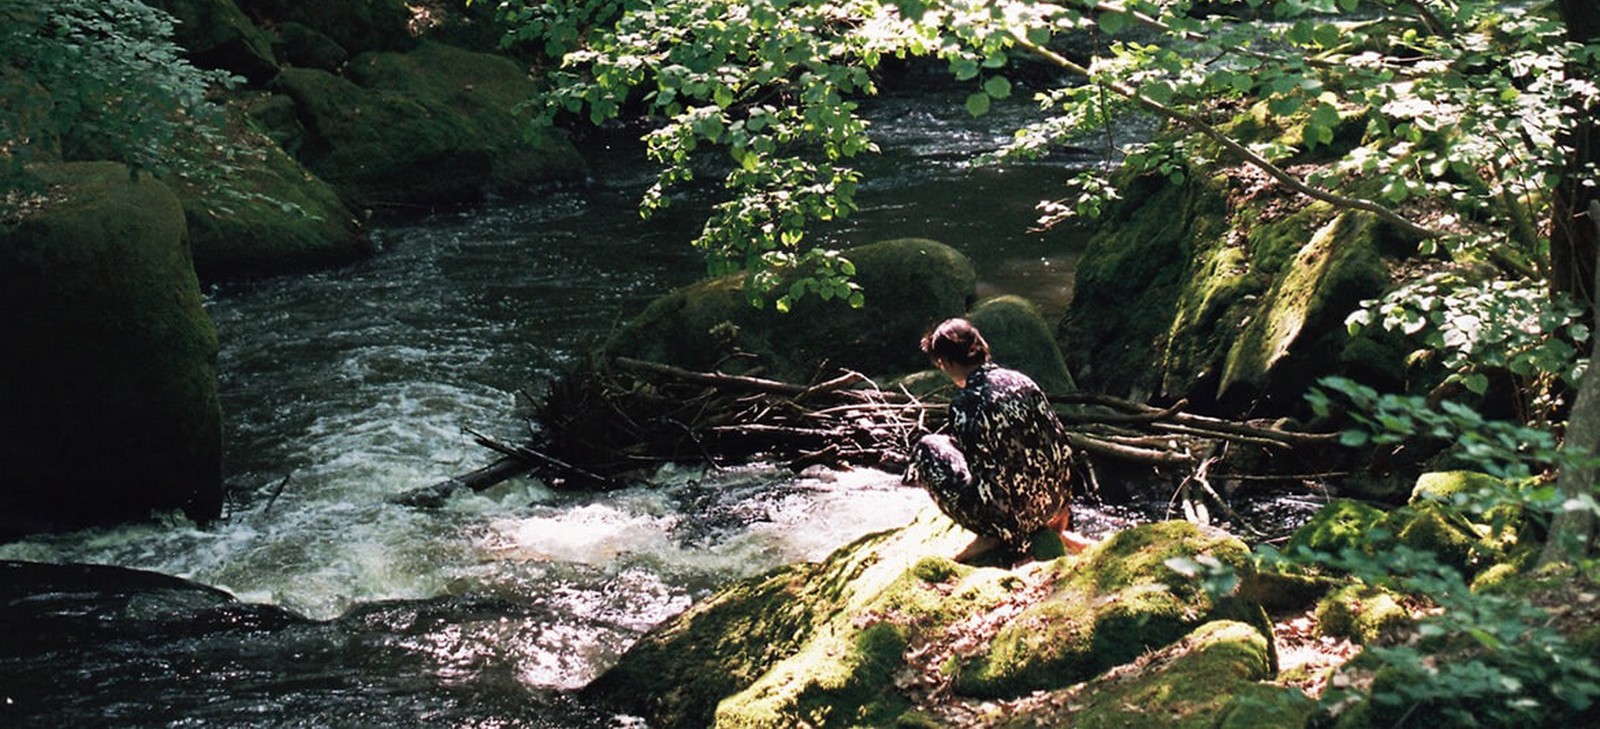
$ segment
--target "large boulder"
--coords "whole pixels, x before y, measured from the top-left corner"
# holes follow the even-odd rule
[[[1230,568],[1236,577],[1248,578],[1253,572],[1248,545],[1221,531],[1202,529],[1188,522],[1175,521],[1140,526],[1120,532],[1076,561],[1063,561],[1056,588],[1046,597],[1022,611],[996,634],[986,650],[955,665],[955,689],[965,695],[995,698],[1020,696],[1035,690],[1051,690],[1084,681],[1110,668],[1133,660],[1145,652],[1176,642],[1207,621],[1225,619],[1247,622],[1269,637],[1272,630],[1260,605],[1236,595],[1219,599],[1208,592],[1197,567],[1180,573],[1173,565],[1180,559],[1197,566],[1202,560]]]
[[[1084,729],[1212,729],[1217,726],[1276,728],[1303,726],[1316,704],[1297,690],[1286,695],[1262,682],[1276,676],[1271,638],[1249,623],[1221,620],[1201,625],[1181,641],[1142,657],[1125,668],[1070,689],[1051,692],[1026,700],[1005,719],[993,724],[1004,727],[1078,727]],[[1251,703],[1241,706],[1240,696],[1251,697]]]
[[[352,55],[368,51],[403,51],[414,47],[417,41],[412,29],[414,14],[405,0],[341,0],[337,2],[305,2],[298,0],[238,0],[239,6],[264,27],[274,27],[283,23],[292,22],[321,31]]]
[[[133,179],[126,167],[111,163],[71,163],[35,170],[49,186],[48,203],[0,226],[0,313],[7,349],[0,361],[0,397],[8,422],[0,446],[0,525],[7,531],[68,527],[146,517],[154,510],[182,509],[195,520],[218,516],[222,504],[221,417],[215,379],[216,333],[204,310],[188,246],[184,211],[168,187],[150,178]]]
[[[1180,184],[1154,175],[1125,180],[1126,195],[1089,243],[1076,275],[1075,295],[1058,333],[1070,367],[1085,388],[1136,399],[1188,400],[1193,408],[1225,414],[1302,415],[1304,389],[1320,377],[1339,374],[1384,387],[1404,388],[1406,350],[1395,337],[1375,326],[1353,337],[1343,322],[1363,299],[1379,297],[1391,284],[1388,266],[1415,247],[1365,213],[1339,212],[1320,202],[1298,207],[1258,191],[1259,181],[1193,167]]]
[[[1038,691],[1062,691],[1167,646],[1213,676],[1170,697],[1165,707],[1198,717],[1195,726],[1222,713],[1233,688],[1271,677],[1277,672],[1270,631],[1260,607],[1237,597],[1213,598],[1203,589],[1203,571],[1174,570],[1175,559],[1207,560],[1248,571],[1247,549],[1238,540],[1180,522],[1135,527],[1087,553],[1014,569],[960,565],[946,558],[971,537],[932,509],[904,528],[863,538],[820,563],[793,565],[735,585],[652,631],[586,690],[589,695],[645,716],[653,725],[745,727],[945,725],[950,711],[977,712],[993,697],[1017,698]],[[1144,692],[1166,692],[1178,679],[1156,665]],[[1048,716],[1065,702],[1033,707],[1028,715]],[[1184,672],[1181,683],[1198,675]]]
[[[540,182],[581,179],[586,166],[571,143],[552,131],[524,139],[525,123],[512,109],[532,95],[532,83],[522,68],[507,58],[462,50],[435,43],[424,43],[410,52],[365,54],[348,63],[345,77],[314,69],[288,68],[276,78],[271,88],[292,98],[305,135],[297,147],[297,157],[313,172],[336,187],[353,206],[364,207],[462,202],[482,199],[487,193],[515,191]]]
[[[253,24],[233,0],[153,0],[150,4],[171,14],[178,21],[173,40],[186,50],[191,61],[198,67],[224,70],[243,77],[249,82],[259,84],[268,80],[278,72],[278,66],[269,37]]]
[[[855,279],[865,291],[866,305],[854,310],[839,300],[823,301],[812,295],[801,300],[787,313],[751,306],[746,290],[746,276],[739,274],[702,281],[663,295],[617,332],[602,348],[606,354],[660,362],[697,370],[710,370],[725,361],[732,367],[760,367],[769,377],[804,382],[842,367],[875,376],[904,374],[926,368],[926,358],[917,347],[922,334],[945,318],[964,315],[974,296],[976,276],[970,261],[955,249],[936,241],[911,238],[878,242],[849,249],[843,255],[855,265]]]
[[[185,210],[196,270],[203,281],[274,274],[349,263],[372,253],[373,247],[363,227],[332,186],[313,175],[244,119],[238,106],[230,106],[227,132],[233,146],[227,159],[196,160],[203,168],[232,170],[230,174],[216,180],[178,179],[171,183]],[[257,100],[271,103],[270,97]]]

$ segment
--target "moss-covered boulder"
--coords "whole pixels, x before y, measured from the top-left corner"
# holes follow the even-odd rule
[[[947,559],[972,536],[932,509],[904,528],[863,538],[820,563],[790,566],[731,587],[654,630],[585,691],[592,697],[642,715],[654,726],[793,727],[947,725],[953,716],[982,713],[985,699],[1068,689],[1117,666],[1119,677],[1145,668],[1124,666],[1168,646],[1177,660],[1215,661],[1213,679],[1171,696],[1171,711],[1217,716],[1235,686],[1272,677],[1277,662],[1261,607],[1233,596],[1213,600],[1202,588],[1203,577],[1175,558],[1248,570],[1247,550],[1239,540],[1185,523],[1148,524],[1130,529],[1080,557],[1064,557],[1011,569],[962,565]],[[1172,690],[1158,675],[1133,692]]]
[[[1144,656],[1124,668],[1069,690],[1057,692],[1024,703],[1013,715],[994,724],[1004,727],[1148,728],[1153,729],[1183,728],[1206,729],[1217,727],[1224,717],[1232,717],[1229,726],[1289,727],[1309,714],[1313,704],[1301,694],[1299,700],[1258,684],[1276,675],[1271,639],[1250,623],[1222,620],[1202,624],[1178,642]],[[1268,724],[1241,722],[1241,715],[1255,707],[1272,707],[1274,717],[1291,723]],[[1259,699],[1249,708],[1232,707],[1237,696],[1248,691]],[[1270,691],[1270,702],[1259,697]]]
[[[886,696],[885,662],[898,665],[905,638],[888,612],[936,618],[995,599],[1009,584],[1000,570],[982,570],[983,577],[968,582],[978,571],[935,556],[956,553],[971,536],[931,509],[904,529],[867,536],[839,550],[823,562],[792,565],[731,586],[652,631],[624,655],[620,662],[585,689],[587,695],[644,715],[657,727],[703,727],[718,717],[734,725],[763,725],[765,718],[788,714],[779,726],[794,726],[799,717],[831,712],[835,719],[829,725],[871,725],[904,708],[905,699]],[[946,605],[944,585],[960,586]]]
[[[0,440],[0,526],[9,531],[66,527],[147,517],[153,509],[182,509],[197,520],[218,516],[222,502],[220,410],[215,380],[216,333],[204,310],[187,243],[187,230],[180,202],[165,185],[148,178],[132,179],[126,167],[110,163],[75,163],[38,168],[35,172],[50,186],[47,204],[0,224],[0,316],[7,345],[0,363],[0,402],[5,402],[6,437]]]
[[[1241,620],[1255,626],[1266,636],[1272,631],[1260,605],[1232,594],[1219,600],[1206,590],[1201,570],[1175,570],[1176,560],[1225,565],[1237,576],[1248,576],[1253,570],[1248,547],[1235,537],[1219,531],[1199,528],[1188,522],[1175,521],[1140,526],[1120,532],[1075,560],[1059,562],[1061,572],[1053,593],[1018,614],[993,639],[986,650],[955,665],[955,688],[961,694],[980,697],[1010,697],[1067,686],[1087,679],[1149,651],[1177,641],[1205,622],[1220,619]]]
[[[1300,249],[1263,298],[1255,315],[1250,318],[1229,350],[1217,392],[1218,399],[1244,403],[1259,402],[1276,411],[1292,410],[1316,377],[1330,373],[1318,364],[1337,361],[1349,337],[1343,321],[1363,300],[1381,295],[1389,282],[1379,243],[1380,226],[1369,213],[1343,212],[1318,229]]]
[[[318,69],[336,73],[350,57],[351,53],[329,36],[304,24],[292,21],[277,24],[271,39],[275,54],[287,64],[296,67]]]
[[[344,77],[313,69],[288,68],[276,78],[271,89],[292,98],[305,135],[296,155],[311,171],[340,190],[343,197],[357,207],[461,202],[481,199],[486,193],[518,191],[536,183],[580,179],[585,172],[584,162],[567,139],[550,131],[525,140],[523,122],[512,109],[532,94],[532,83],[522,68],[504,57],[466,51],[435,43],[424,43],[408,53],[369,53],[350,61]]]
[[[1331,593],[1319,602],[1315,613],[1319,632],[1326,636],[1346,638],[1358,643],[1371,644],[1387,634],[1392,635],[1412,623],[1412,618],[1400,595],[1381,587],[1362,584],[1351,584]]]
[[[997,363],[1025,372],[1048,393],[1066,393],[1077,389],[1053,335],[1052,328],[1031,302],[1018,296],[1006,295],[984,299],[966,316],[983,334]]]
[[[1381,556],[1399,546],[1430,555],[1439,562],[1462,571],[1467,577],[1511,555],[1519,537],[1518,530],[1477,521],[1459,508],[1444,501],[1423,498],[1405,506],[1387,511],[1357,501],[1337,500],[1324,507],[1293,534],[1285,546],[1285,552],[1292,554],[1305,550],[1331,556],[1351,551],[1373,555],[1374,559],[1389,559]]]
[[[184,206],[197,274],[204,280],[266,275],[349,263],[370,254],[373,249],[363,227],[329,184],[318,178],[285,153],[279,145],[249,124],[237,107],[231,107],[227,130],[232,146],[225,158],[197,161],[206,168],[233,170],[222,179],[209,181],[176,180],[171,184]]]
[[[1343,320],[1364,299],[1380,296],[1390,283],[1387,261],[1410,251],[1392,230],[1365,213],[1339,212],[1324,204],[1294,204],[1263,190],[1260,179],[1194,165],[1180,184],[1153,175],[1124,180],[1125,198],[1091,238],[1077,270],[1074,298],[1057,334],[1070,367],[1085,388],[1135,398],[1188,399],[1194,408],[1225,413],[1300,414],[1306,385],[1325,375],[1342,374],[1376,384],[1400,386],[1405,375],[1405,348],[1382,330],[1351,336]]]
[[[414,15],[405,0],[342,0],[338,2],[305,2],[298,0],[237,0],[239,6],[263,27],[273,27],[286,22],[293,22],[322,31],[352,55],[368,51],[405,51],[417,45],[416,35],[412,30]]]
[[[1074,296],[1058,333],[1064,355],[1080,386],[1092,391],[1143,399],[1162,390],[1160,359],[1176,316],[1179,301],[1189,283],[1196,250],[1225,237],[1227,221],[1227,187],[1224,179],[1190,175],[1182,185],[1170,185],[1162,178],[1146,176],[1129,180],[1123,185],[1125,202],[1116,206],[1088,242],[1075,274]]]
[[[1284,552],[1292,555],[1302,550],[1306,550],[1336,556],[1345,549],[1360,549],[1365,545],[1372,528],[1384,520],[1386,511],[1360,501],[1341,499],[1332,502],[1323,507],[1293,533],[1285,546]]]
[[[154,0],[148,4],[172,14],[179,22],[174,32],[174,41],[183,48],[196,66],[225,70],[243,77],[251,83],[263,83],[277,74],[278,68],[271,42],[267,35],[252,22],[233,0]]]
[[[782,314],[769,307],[757,309],[749,303],[743,274],[702,281],[666,294],[624,325],[602,348],[606,354],[660,362],[697,370],[709,370],[736,352],[755,356],[730,360],[731,367],[761,367],[770,377],[803,382],[839,367],[874,375],[892,375],[925,369],[926,359],[917,346],[921,336],[940,320],[964,314],[973,299],[976,277],[971,263],[964,255],[946,245],[926,239],[897,239],[852,248],[843,254],[856,266],[856,281],[865,289],[866,303],[860,310],[810,295]]]

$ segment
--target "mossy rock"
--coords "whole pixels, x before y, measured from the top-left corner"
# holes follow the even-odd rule
[[[0,531],[68,527],[149,517],[152,510],[182,509],[195,519],[215,518],[222,508],[221,417],[216,384],[217,335],[201,304],[201,294],[190,257],[183,208],[168,187],[148,177],[133,178],[126,167],[111,163],[72,163],[37,167],[33,172],[50,187],[49,204],[0,226],[0,310],[5,318],[7,353],[0,361],[0,397],[12,422],[0,444]]]
[[[1191,279],[1195,251],[1225,237],[1227,221],[1227,182],[1190,169],[1183,184],[1171,184],[1163,177],[1149,175],[1122,181],[1123,197],[1089,241],[1076,270],[1073,300],[1058,334],[1070,370],[1084,389],[1143,400],[1161,387],[1161,363],[1179,301]]]
[[[179,21],[174,31],[174,41],[185,49],[190,60],[198,67],[225,70],[243,77],[251,83],[264,83],[279,71],[271,43],[265,32],[256,27],[233,0],[152,0],[149,5],[166,11]]]
[[[1271,706],[1275,717],[1294,719],[1309,711],[1309,700],[1298,701],[1282,696],[1261,697],[1282,692],[1263,687],[1258,682],[1270,679],[1276,672],[1271,639],[1252,624],[1218,619],[1199,626],[1182,639],[1147,656],[1128,667],[1051,698],[1041,710],[1024,711],[996,724],[1003,727],[1148,728],[1210,729],[1219,725],[1237,727],[1269,726],[1244,719],[1248,709],[1236,706],[1242,693],[1259,699],[1248,707]],[[1269,725],[1275,727],[1295,726],[1291,723]]]
[[[1341,499],[1328,503],[1292,534],[1284,549],[1285,554],[1293,555],[1303,548],[1319,553],[1336,556],[1346,549],[1361,549],[1366,544],[1372,528],[1384,520],[1386,511],[1359,501]]]
[[[896,615],[948,620],[965,605],[976,606],[1005,590],[1003,571],[977,570],[929,554],[954,554],[971,536],[932,509],[902,529],[867,536],[835,552],[822,562],[792,565],[733,585],[651,631],[584,692],[591,697],[646,716],[653,726],[708,727],[716,716],[735,725],[763,725],[770,718],[792,727],[801,712],[809,715],[833,704],[851,716],[882,718],[906,707],[904,701],[885,694],[884,665],[898,662],[903,629],[915,621],[895,619]],[[869,614],[882,616],[881,621],[857,622]],[[942,590],[952,584],[950,599]]]
[[[1280,567],[1275,569],[1259,569],[1240,585],[1241,596],[1260,604],[1270,613],[1301,611],[1311,607],[1329,592],[1339,586],[1340,581],[1334,577],[1307,572],[1297,568]]]
[[[967,316],[988,341],[995,362],[1028,374],[1046,393],[1063,393],[1076,391],[1076,387],[1049,325],[1031,302],[1019,296],[1005,295],[981,300]]]
[[[203,281],[266,275],[351,263],[374,251],[365,231],[334,189],[287,155],[273,140],[253,129],[238,106],[230,107],[227,131],[232,144],[231,155],[245,157],[244,164],[235,159],[202,161],[208,166],[235,165],[238,171],[219,181],[175,181],[172,186],[182,202],[187,219],[195,267]]]
[[[1504,545],[1488,538],[1488,530],[1480,528],[1457,509],[1435,501],[1421,501],[1390,512],[1378,526],[1382,533],[1392,534],[1395,542],[1417,550],[1431,553],[1443,564],[1458,568],[1468,579],[1479,570],[1505,557]],[[1381,542],[1375,549],[1382,550]]]
[[[329,36],[305,24],[291,21],[278,24],[274,29],[272,40],[274,51],[288,64],[296,67],[318,69],[336,73],[351,56],[350,52]]]
[[[413,16],[405,0],[341,0],[337,2],[303,2],[299,0],[236,0],[239,6],[265,28],[288,22],[294,22],[318,29],[333,39],[337,44],[353,54],[370,51],[403,51],[414,47],[418,42],[410,27]]]
[[[839,301],[823,301],[814,295],[806,297],[786,313],[750,305],[744,275],[739,274],[701,281],[661,296],[624,326],[603,345],[604,354],[659,362],[697,370],[709,370],[736,352],[756,355],[729,361],[730,366],[760,367],[766,376],[803,383],[842,368],[879,376],[923,370],[928,362],[917,346],[923,333],[944,319],[964,314],[974,295],[976,277],[970,260],[953,248],[931,240],[908,238],[863,245],[843,252],[856,268],[855,280],[865,289],[866,304],[856,310]]]
[[[1317,709],[1317,702],[1298,689],[1263,683],[1242,684],[1233,692],[1215,725],[1216,729],[1293,729],[1306,726]]]
[[[1293,415],[1304,412],[1303,391],[1319,377],[1338,374],[1384,384],[1403,384],[1407,375],[1404,344],[1385,332],[1349,334],[1343,320],[1363,300],[1379,296],[1391,284],[1386,261],[1413,251],[1395,232],[1366,213],[1337,211],[1323,203],[1289,204],[1248,181],[1191,163],[1179,183],[1155,174],[1118,180],[1125,194],[1091,238],[1076,271],[1075,294],[1057,335],[1075,378],[1087,389],[1137,399],[1189,400],[1190,407],[1203,412]]]
[[[1372,644],[1386,634],[1391,634],[1411,624],[1412,620],[1399,595],[1380,587],[1352,583],[1336,591],[1319,602],[1316,613],[1319,630],[1323,635],[1349,639],[1360,644]]]
[[[1377,237],[1384,233],[1374,217],[1366,213],[1342,212],[1321,228],[1298,252],[1261,301],[1259,309],[1240,332],[1229,351],[1217,392],[1219,402],[1231,397],[1240,403],[1263,402],[1293,409],[1315,378],[1331,373],[1325,363],[1336,362],[1349,336],[1343,319],[1363,301],[1381,295],[1390,282]]]
[[[1446,503],[1452,503],[1460,497],[1466,497],[1488,491],[1504,488],[1504,481],[1488,474],[1472,471],[1437,471],[1425,473],[1417,478],[1409,503],[1416,503],[1423,500],[1431,500]]]
[[[913,701],[894,686],[894,676],[908,666],[903,656],[909,647],[943,631],[956,622],[988,610],[1005,601],[1016,581],[1004,570],[967,567],[939,557],[927,557],[914,564],[885,588],[857,593],[868,597],[844,610],[793,655],[775,665],[751,686],[723,700],[716,710],[715,725],[719,727],[870,726],[893,726],[914,709]]]
[[[1222,531],[1202,529],[1188,522],[1176,521],[1137,526],[1119,533],[1073,560],[1062,562],[1057,588],[1051,596],[1028,607],[1001,630],[985,651],[956,665],[955,688],[959,694],[983,698],[1012,697],[1080,682],[1149,651],[1178,641],[1199,625],[1217,619],[1243,620],[1257,627],[1264,636],[1272,633],[1261,606],[1235,594],[1215,600],[1204,588],[1201,576],[1177,572],[1168,562],[1179,559],[1213,559],[1243,578],[1254,572],[1246,544]]]
[[[571,143],[552,130],[524,139],[524,122],[512,109],[532,93],[532,83],[522,69],[506,58],[426,42],[409,53],[366,54],[350,62],[347,72],[362,83],[315,69],[287,68],[274,82],[272,89],[293,98],[306,135],[296,155],[310,170],[339,189],[344,198],[359,207],[476,201],[491,192],[515,192],[539,183],[581,179],[584,163]]]

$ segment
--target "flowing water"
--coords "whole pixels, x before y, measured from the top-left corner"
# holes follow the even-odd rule
[[[243,603],[176,587],[113,594],[75,588],[29,605],[63,635],[19,638],[36,626],[21,621],[4,627],[17,650],[0,652],[0,722],[9,726],[152,725],[632,726],[639,722],[582,704],[574,694],[644,631],[729,581],[796,560],[819,558],[858,535],[905,524],[930,501],[879,471],[791,474],[759,465],[716,471],[690,466],[664,468],[646,486],[606,494],[560,493],[523,478],[425,510],[396,505],[393,496],[472,470],[492,457],[473,444],[468,428],[515,440],[528,433],[527,405],[558,370],[652,297],[700,276],[702,266],[686,244],[692,216],[644,221],[633,211],[650,174],[626,148],[610,156],[595,145],[596,177],[585,187],[377,225],[378,255],[348,269],[217,287],[206,303],[221,335],[220,386],[225,412],[230,508],[226,520],[202,528],[169,515],[154,523],[39,537],[0,546],[0,559],[114,565],[161,572],[225,590]],[[1088,158],[1069,157],[1003,168],[975,168],[966,159],[998,145],[1010,119],[971,121],[960,110],[933,112],[927,103],[890,99],[875,114],[886,154],[873,163],[860,217],[820,235],[839,247],[907,234],[935,238],[965,249],[979,268],[983,293],[1021,292],[1054,317],[1067,302],[1076,237],[1071,231],[1029,232],[1033,202]],[[1133,517],[1096,510],[1089,522],[1107,529]]]

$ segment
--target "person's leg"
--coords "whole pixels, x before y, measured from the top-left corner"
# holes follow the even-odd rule
[[[976,518],[981,505],[964,455],[947,435],[926,435],[914,446],[907,481],[925,487],[941,511],[963,527],[979,535],[952,558],[958,562],[967,562],[1000,546],[1002,540],[984,534],[985,523]]]
[[[1047,527],[1059,535],[1065,551],[1069,554],[1078,554],[1097,542],[1073,530],[1072,523],[1071,509],[1070,504],[1063,508],[1048,521]]]

